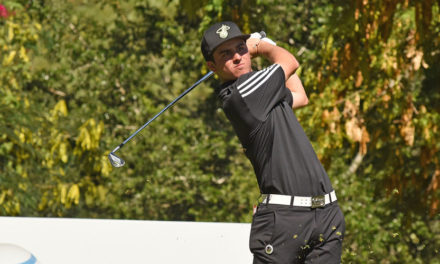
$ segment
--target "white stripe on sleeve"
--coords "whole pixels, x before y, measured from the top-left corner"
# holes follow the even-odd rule
[[[271,68],[269,72],[261,76],[256,80],[241,90],[239,90],[240,94],[244,97],[245,97],[251,94],[264,84],[276,71],[280,66],[279,64],[275,64],[273,68],[271,65],[270,69]],[[252,87],[255,82],[264,77],[266,77],[261,81],[256,85],[257,86]],[[246,92],[249,88],[253,88],[252,89]]]

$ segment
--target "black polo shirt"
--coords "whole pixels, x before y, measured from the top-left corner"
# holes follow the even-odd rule
[[[290,90],[286,88],[284,71],[280,65],[276,64],[260,71],[254,71],[240,76],[237,80],[225,83],[216,91],[222,103],[222,108],[230,121],[244,148],[246,154],[253,166],[261,193],[282,194],[304,196],[313,196],[331,192],[333,190],[330,181],[311,144],[292,110],[293,99]]]

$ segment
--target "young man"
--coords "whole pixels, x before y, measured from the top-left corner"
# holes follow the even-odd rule
[[[231,22],[221,22],[215,24],[205,31],[202,41],[201,48],[208,67],[217,74],[222,83],[216,91],[222,104],[222,108],[230,121],[253,166],[263,199],[253,217],[250,238],[250,249],[254,256],[254,263],[341,263],[342,240],[345,229],[344,217],[336,201],[336,196],[326,172],[317,157],[309,141],[292,110],[307,104],[308,100],[301,83],[295,72],[299,65],[294,56],[286,50],[259,38],[253,38],[241,32],[237,25]],[[269,67],[259,71],[252,71],[251,58],[261,55],[273,64]]]

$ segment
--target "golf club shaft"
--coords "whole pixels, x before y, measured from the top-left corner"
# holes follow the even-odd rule
[[[129,141],[159,116],[170,107],[178,101],[188,93],[202,82],[211,76],[214,73],[211,71],[204,76],[190,87],[186,90],[158,113],[141,127],[118,146],[111,152],[113,153],[120,149],[121,148]]]

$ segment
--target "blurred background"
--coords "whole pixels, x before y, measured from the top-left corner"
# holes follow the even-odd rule
[[[253,205],[258,201],[259,193],[253,170],[242,151],[241,146],[219,105],[213,89],[219,82],[213,78],[203,83],[157,119],[117,153],[128,162],[124,167],[114,170],[106,158],[109,152],[207,72],[200,50],[201,35],[210,24],[222,20],[236,21],[246,34],[264,30],[270,38],[293,53],[302,65],[298,72],[310,99],[309,106],[295,111],[331,179],[346,218],[347,230],[343,253],[343,263],[440,263],[440,130],[440,0],[355,0],[345,1],[323,0],[136,0],[120,1],[116,0],[24,1],[0,1],[0,216],[17,216],[165,220],[223,222],[251,222]],[[254,69],[264,67],[267,62],[257,58]]]

